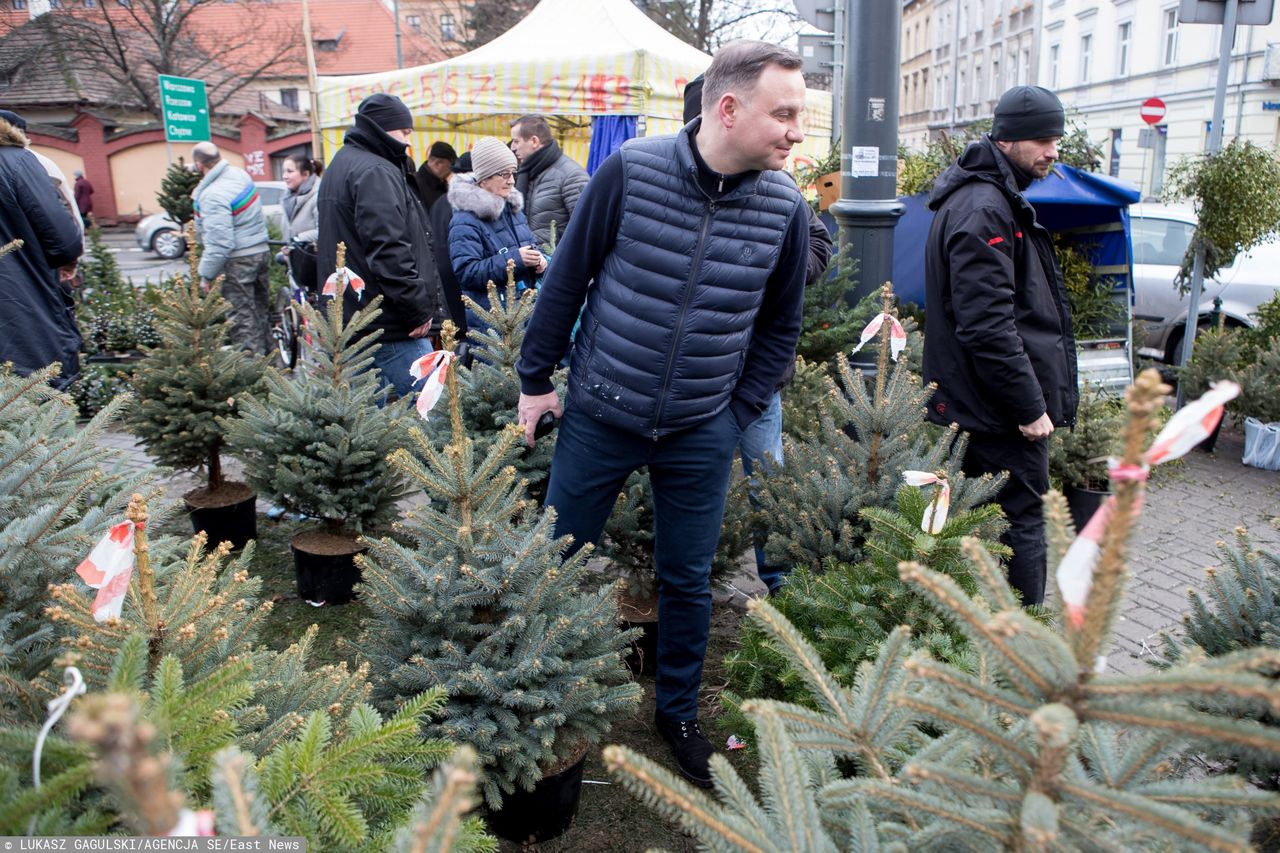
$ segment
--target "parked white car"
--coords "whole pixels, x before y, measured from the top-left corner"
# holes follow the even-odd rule
[[[135,238],[139,247],[146,251],[152,251],[161,257],[170,260],[182,257],[187,248],[185,238],[179,225],[162,212],[147,216],[140,220],[135,230]],[[282,226],[284,213],[281,202],[288,189],[282,181],[256,181],[267,221],[278,228]]]
[[[1172,363],[1179,360],[1190,297],[1179,293],[1175,278],[1196,226],[1196,216],[1192,207],[1140,204],[1130,207],[1135,292],[1134,339],[1140,355]],[[1251,326],[1256,323],[1250,314],[1274,296],[1280,287],[1280,240],[1274,239],[1239,256],[1213,279],[1206,279],[1199,307],[1200,324],[1207,324],[1215,298],[1221,298],[1228,325]]]

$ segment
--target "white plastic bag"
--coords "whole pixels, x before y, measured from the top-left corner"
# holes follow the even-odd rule
[[[1246,465],[1267,470],[1280,471],[1280,423],[1264,423],[1251,417],[1245,419],[1245,441],[1242,461]]]

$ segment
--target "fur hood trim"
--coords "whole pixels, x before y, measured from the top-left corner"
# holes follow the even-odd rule
[[[24,148],[29,145],[29,139],[23,131],[17,127],[0,118],[0,147],[11,147]]]
[[[456,210],[467,211],[486,221],[496,221],[503,211],[504,200],[495,194],[479,186],[471,174],[456,174],[449,181],[448,202]],[[520,212],[523,207],[523,197],[519,191],[513,188],[505,203],[514,212]]]

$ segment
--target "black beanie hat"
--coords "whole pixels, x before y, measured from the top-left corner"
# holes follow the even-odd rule
[[[385,131],[409,129],[413,127],[413,120],[410,111],[399,98],[382,93],[376,93],[365,99],[358,108],[358,114],[364,115],[380,128]]]
[[[448,160],[452,164],[457,161],[458,156],[454,148],[446,142],[441,140],[437,140],[429,147],[428,158],[440,158]]]
[[[1018,86],[1008,90],[1001,96],[995,109],[993,125],[990,135],[993,140],[1012,141],[1044,139],[1063,136],[1065,128],[1065,115],[1063,107],[1057,96],[1048,89],[1037,86]]]
[[[453,164],[452,172],[456,174],[463,173],[469,173],[473,171],[471,153],[468,151],[459,156]]]
[[[702,113],[702,95],[704,83],[704,75],[700,74],[698,77],[686,84],[684,91],[684,98],[683,121],[687,124]]]

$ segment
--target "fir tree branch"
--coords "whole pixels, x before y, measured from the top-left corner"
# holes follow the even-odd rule
[[[1187,840],[1206,849],[1228,853],[1246,853],[1252,849],[1249,844],[1212,825],[1200,821],[1184,810],[1173,808],[1112,788],[1101,788],[1064,781],[1059,786],[1060,793],[1069,800],[1073,800],[1153,826],[1168,834]]]

